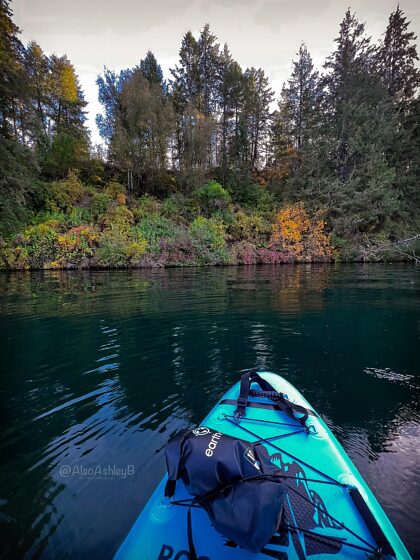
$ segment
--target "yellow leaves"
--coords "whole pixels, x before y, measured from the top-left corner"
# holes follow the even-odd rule
[[[147,246],[147,242],[144,238],[128,243],[125,253],[127,257],[131,262],[135,262],[139,260],[142,255],[146,252]]]
[[[298,204],[293,206],[288,206],[284,208],[277,214],[275,223],[273,225],[272,241],[276,243],[281,243],[284,248],[293,249],[294,252],[299,255],[303,252],[302,238],[307,234],[310,229],[311,225],[308,215],[302,204]]]
[[[68,240],[67,236],[63,235],[59,235],[57,239],[58,244],[62,247],[65,247],[67,244]]]
[[[321,218],[319,213],[312,217],[310,217],[302,202],[294,205],[289,205],[280,210],[272,227],[272,234],[270,242],[271,246],[286,252],[295,260],[300,261],[329,260],[332,256],[333,249],[330,244],[330,236],[325,233],[326,222]]]
[[[65,65],[62,69],[60,79],[61,77],[61,87],[62,97],[68,102],[73,103],[77,101],[77,79],[73,67],[70,65]]]
[[[49,87],[50,91],[56,96],[61,103],[68,104],[76,103],[78,101],[77,78],[74,68],[66,56],[58,57],[54,55],[51,58],[51,73],[48,77]]]
[[[49,269],[58,269],[62,267],[62,263],[59,261],[50,261],[50,262],[45,264],[44,267],[44,268]]]

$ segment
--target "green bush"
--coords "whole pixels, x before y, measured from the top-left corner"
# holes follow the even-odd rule
[[[261,215],[255,214],[247,214],[242,210],[240,210],[234,214],[234,218],[232,222],[228,227],[228,234],[233,241],[250,240],[257,244],[261,244],[268,241],[271,231],[271,224],[264,219]]]
[[[64,234],[58,236],[58,242],[59,250],[55,261],[48,263],[51,268],[71,267],[79,265],[88,259],[92,258],[94,254],[94,250],[97,243],[97,231],[89,225],[81,225],[72,228]]]
[[[15,140],[6,138],[0,134],[0,235],[7,237],[15,232],[20,231],[30,222],[33,215],[33,209],[41,207],[45,202],[42,198],[41,204],[37,205],[36,194],[43,188],[37,179],[39,171],[36,156],[33,149],[19,144]]]
[[[202,216],[198,216],[190,225],[190,232],[193,246],[196,252],[197,264],[226,264],[230,262],[230,257],[227,248],[224,232],[224,228],[221,223],[211,219],[208,219]]]
[[[88,208],[82,207],[73,207],[68,214],[67,221],[68,227],[75,227],[91,223],[92,219],[92,215]]]
[[[47,189],[45,206],[47,210],[55,212],[62,210],[66,211],[71,209],[71,207],[81,200],[84,194],[84,186],[78,178],[77,174],[71,171],[69,174],[67,179],[60,181],[50,183]]]
[[[151,188],[153,193],[160,198],[163,198],[168,196],[176,190],[176,180],[174,176],[167,172],[161,172],[155,176],[151,182]]]
[[[134,230],[127,232],[122,231],[116,227],[111,227],[103,232],[99,239],[99,246],[96,253],[97,263],[102,266],[117,268],[127,267],[133,264],[137,264],[141,257],[146,252],[147,246],[147,242],[141,234]]]
[[[30,269],[30,264],[28,251],[26,247],[20,245],[18,240],[16,239],[13,246],[9,243],[4,242],[0,237],[0,269]],[[16,237],[23,237],[20,235]]]
[[[234,223],[235,219],[235,213],[231,205],[229,207],[225,209],[221,209],[217,210],[212,214],[212,218],[218,222],[222,223],[227,229]]]
[[[230,201],[230,194],[216,181],[212,180],[207,183],[198,189],[194,191],[193,195],[199,202],[200,208],[205,214],[209,216],[214,212],[221,209],[225,209]]]
[[[147,241],[149,251],[153,253],[159,251],[160,245],[160,241],[164,239],[169,239],[175,237],[180,230],[179,226],[178,226],[166,218],[157,214],[150,214],[141,219],[141,221],[137,224],[136,229]]]
[[[162,214],[166,217],[178,223],[188,224],[190,222],[199,214],[200,210],[199,204],[197,199],[185,196],[181,193],[176,193],[165,200],[162,207]]]
[[[49,211],[44,211],[37,213],[32,221],[32,225],[39,225],[43,223],[52,221],[58,224],[57,227],[60,231],[64,231],[67,223],[68,217],[65,212],[61,212],[59,211],[55,212]]]
[[[265,187],[258,184],[250,183],[245,183],[240,185],[236,185],[227,189],[231,194],[234,201],[239,204],[259,211],[269,211],[274,207],[275,202],[273,194]]]
[[[90,206],[89,207],[93,217],[96,219],[98,219],[104,215],[108,210],[111,204],[113,199],[109,195],[105,193],[96,193],[92,198],[90,202]]]
[[[64,177],[68,174],[71,169],[80,169],[88,158],[88,143],[86,138],[81,135],[75,135],[64,132],[57,132],[53,137],[51,143],[46,140],[38,145],[38,153],[43,176],[54,179]]]
[[[119,206],[112,205],[103,217],[101,223],[104,227],[108,228],[112,227],[121,231],[128,232],[128,231],[134,223],[134,216],[132,211],[124,205],[117,205]]]
[[[137,202],[137,204],[133,207],[133,211],[136,221],[140,220],[146,216],[153,214],[159,214],[161,210],[161,204],[158,200],[151,196],[146,194],[141,197]]]
[[[55,261],[58,253],[58,236],[57,227],[59,224],[53,220],[29,227],[24,230],[20,245],[26,248],[27,253],[30,266],[34,268],[43,268],[48,261]]]

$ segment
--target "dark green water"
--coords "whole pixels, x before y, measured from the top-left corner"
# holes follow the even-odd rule
[[[300,266],[277,267],[117,272],[3,274],[0,278],[1,421],[0,442],[0,556],[6,558],[111,558],[164,472],[164,446],[173,433],[181,427],[197,424],[238,376],[237,371],[257,363],[286,376],[322,415],[338,437],[382,504],[413,556],[420,558],[420,450],[420,345],[419,268],[401,265]]]

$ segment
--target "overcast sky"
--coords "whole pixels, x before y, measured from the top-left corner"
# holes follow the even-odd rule
[[[165,77],[169,77],[169,70],[176,62],[182,36],[189,28],[196,34],[207,21],[221,43],[227,42],[234,57],[244,68],[248,66],[262,67],[269,76],[273,88],[277,95],[289,73],[291,62],[301,42],[305,40],[316,65],[320,67],[333,46],[333,42],[338,33],[339,25],[349,4],[348,0],[113,0],[12,0],[14,20],[21,29],[23,41],[36,40],[46,53],[66,54],[74,65],[88,103],[88,124],[92,132],[92,140],[97,143],[100,139],[95,123],[95,115],[101,108],[97,100],[96,78],[105,66],[115,70],[135,66],[149,49],[154,52],[164,71]],[[393,0],[352,0],[351,8],[366,25],[367,32],[376,40],[385,30],[390,12],[396,8],[397,2]],[[411,29],[420,37],[420,2],[416,0],[401,0],[400,5],[412,23]]]

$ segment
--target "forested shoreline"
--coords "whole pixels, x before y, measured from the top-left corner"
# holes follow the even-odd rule
[[[8,0],[0,0],[0,269],[59,268],[109,268],[286,263],[291,262],[409,260],[420,262],[420,76],[415,36],[401,7],[390,14],[388,25],[377,44],[370,39],[364,25],[350,9],[343,16],[333,50],[321,68],[315,68],[307,45],[300,44],[279,98],[275,97],[263,68],[240,68],[226,44],[221,45],[207,24],[196,37],[189,31],[182,38],[177,65],[165,76],[154,54],[148,51],[136,66],[117,73],[106,68],[97,80],[99,100],[104,108],[96,120],[104,145],[92,146],[86,123],[86,102],[74,68],[66,56],[47,55],[34,40],[23,46]]]

